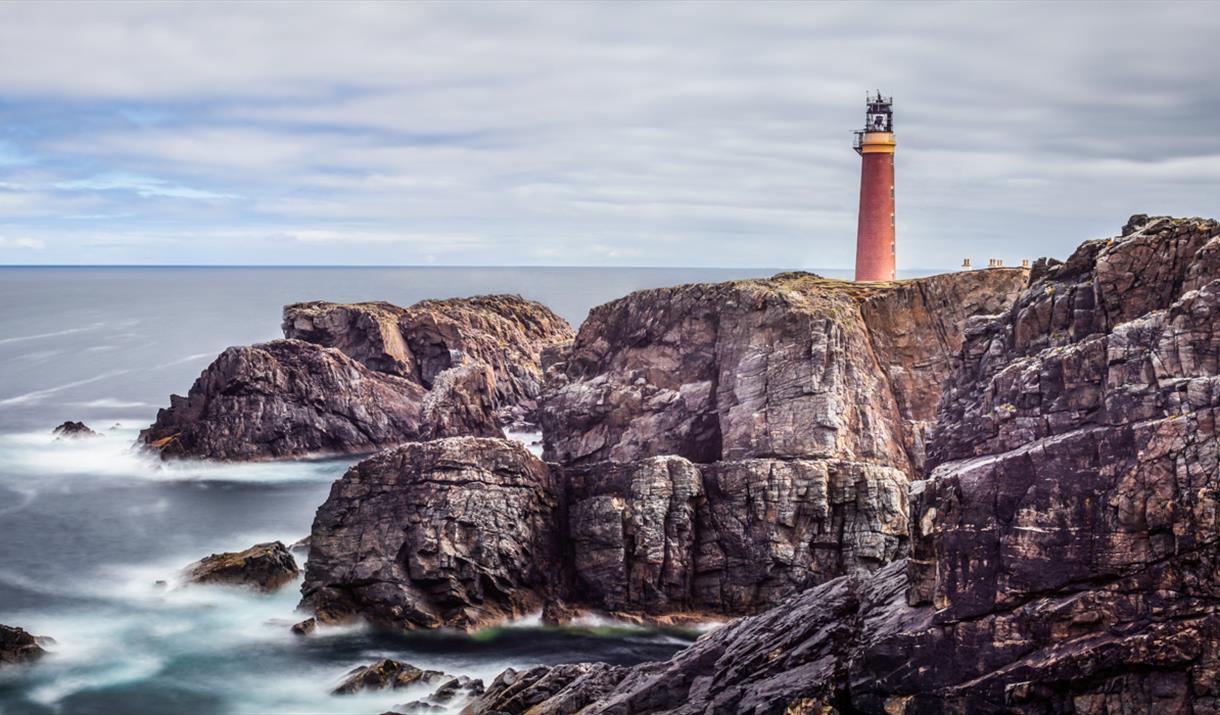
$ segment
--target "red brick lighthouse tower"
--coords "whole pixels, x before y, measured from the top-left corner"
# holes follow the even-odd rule
[[[855,270],[855,281],[894,281],[896,269],[894,167],[895,140],[892,123],[892,98],[883,98],[878,91],[877,96],[868,98],[865,129],[856,132],[855,151],[862,156],[862,169]]]

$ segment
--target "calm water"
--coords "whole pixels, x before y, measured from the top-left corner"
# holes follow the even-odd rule
[[[405,305],[421,299],[511,291],[543,302],[577,325],[593,306],[638,288],[764,275],[771,271],[683,269],[408,269],[0,268],[0,622],[56,638],[55,655],[33,668],[0,671],[0,713],[377,713],[427,693],[395,692],[335,698],[327,693],[348,669],[384,656],[489,680],[505,667],[588,660],[630,663],[666,657],[688,641],[674,634],[608,628],[549,630],[523,623],[470,637],[439,634],[392,636],[353,628],[303,640],[288,633],[299,593],[290,587],[270,596],[213,588],[163,589],[153,584],[204,555],[273,539],[293,541],[307,534],[315,510],[348,461],[221,466],[186,464],[167,467],[130,452],[130,444],[172,392],[184,393],[203,367],[225,347],[278,338],[281,306],[298,300],[385,300]],[[106,435],[100,439],[58,444],[49,438],[49,429],[67,419],[80,419]]]

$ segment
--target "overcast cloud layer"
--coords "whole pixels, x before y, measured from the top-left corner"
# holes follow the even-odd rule
[[[134,4],[0,3],[0,263],[639,265],[848,267],[853,258],[859,163],[849,133],[862,123],[864,92],[877,87],[896,100],[899,268],[953,268],[962,258],[1064,256],[1081,240],[1113,234],[1131,212],[1220,215],[1220,3],[722,4]]]

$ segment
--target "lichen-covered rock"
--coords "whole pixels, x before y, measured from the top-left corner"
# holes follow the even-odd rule
[[[352,304],[313,302],[285,306],[283,328],[285,336],[337,348],[373,370],[401,377],[429,389],[444,371],[472,362],[484,363],[492,368],[495,404],[504,423],[533,419],[542,385],[541,352],[550,345],[570,340],[573,333],[568,323],[541,304],[511,295],[491,295],[460,299],[426,300],[404,309],[384,302]]]
[[[410,664],[390,659],[382,659],[370,665],[358,667],[349,673],[341,684],[332,690],[333,695],[349,695],[368,690],[399,689],[421,684],[435,683],[447,677],[443,672],[434,670],[422,670]]]
[[[495,439],[455,438],[403,445],[359,463],[338,480],[314,519],[302,601],[325,622],[359,616],[395,630],[447,626],[470,629],[537,610],[558,587],[562,562],[560,531],[561,486],[547,466],[517,442]]]
[[[592,310],[566,356],[557,355],[541,413],[546,458],[566,464],[623,461],[673,454],[698,462],[752,458],[829,458],[880,463],[910,473],[922,463],[924,432],[942,381],[954,364],[967,317],[1002,310],[1023,285],[1026,273],[1019,268],[953,274],[868,286],[801,274],[781,274],[769,279],[691,285],[637,292]]]
[[[294,558],[282,542],[276,541],[256,545],[243,551],[213,554],[186,567],[183,572],[184,578],[188,583],[244,586],[266,592],[273,591],[295,579],[300,573]]]
[[[0,624],[0,666],[34,663],[48,653],[43,647],[46,639],[34,636],[20,628]]]
[[[373,371],[339,351],[299,340],[279,340],[259,345],[226,349],[197,379],[186,397],[170,396],[170,407],[159,411],[156,422],[140,434],[139,442],[166,458],[191,457],[221,460],[252,460],[318,454],[366,453],[407,441],[463,434],[499,434],[495,419],[484,409],[489,397],[477,395],[479,380],[459,379],[425,404],[426,390],[409,380]]]

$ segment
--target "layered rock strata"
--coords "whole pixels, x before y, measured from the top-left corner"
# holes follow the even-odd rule
[[[876,462],[910,472],[923,463],[923,436],[944,378],[954,366],[968,317],[1002,311],[1024,284],[1027,273],[1017,268],[942,275],[891,284],[856,284],[804,274],[780,274],[770,279],[691,285],[638,292],[594,309],[566,353],[552,356],[554,380],[548,387],[541,413],[546,459],[566,464],[626,461],[673,454],[701,463],[752,458],[827,458]]]
[[[360,462],[336,482],[314,520],[302,600],[324,623],[359,616],[379,625],[399,629],[450,627],[470,629],[540,610],[561,582],[561,487],[548,467],[517,442],[494,439],[456,438],[405,445]]]
[[[400,377],[431,390],[438,376],[451,368],[476,362],[489,366],[494,379],[494,401],[504,424],[535,420],[536,402],[542,387],[541,352],[550,345],[570,340],[574,334],[567,322],[541,304],[513,295],[489,295],[464,299],[428,300],[403,308],[382,302],[351,304],[316,302],[289,305],[284,308],[283,330],[286,338],[296,338],[339,349],[373,370]]]
[[[1215,712],[1220,710],[1220,618],[1217,614],[1220,481],[1216,410],[1220,403],[1220,341],[1214,328],[1220,305],[1220,225],[1213,221],[1134,217],[1119,238],[1086,243],[1065,263],[1041,262],[1028,289],[1000,316],[968,327],[961,363],[950,379],[928,447],[930,477],[912,488],[912,557],[870,573],[849,574],[797,595],[775,608],[710,634],[669,662],[628,668],[561,666],[494,683],[469,713],[787,712],[898,713],[1088,713]]]
[[[365,453],[411,440],[428,439],[457,434],[500,435],[487,390],[489,385],[482,373],[456,374],[436,396],[406,379],[373,371],[340,351],[298,340],[279,340],[259,345],[229,348],[204,370],[185,397],[172,395],[169,408],[160,410],[155,423],[140,433],[139,442],[165,458],[190,457],[220,460],[252,460],[318,454]]]
[[[502,436],[501,425],[534,419],[542,375],[541,350],[572,337],[567,323],[540,304],[514,296],[483,296],[474,298],[422,302],[405,309],[379,302],[348,305],[318,302],[291,305],[284,308],[284,340],[226,350],[199,376],[186,397],[170,396],[170,407],[159,412],[156,422],[141,433],[139,443],[166,458],[189,457],[222,460],[272,459],[308,455],[367,453],[398,444],[454,436]]]
[[[543,409],[546,451],[559,462],[546,464],[503,442],[447,441],[401,449],[358,465],[338,483],[314,523],[303,601],[325,619],[359,615],[393,628],[474,627],[544,604],[549,618],[574,606],[657,619],[747,614],[858,568],[873,570],[904,554],[908,530],[906,483],[923,456],[923,435],[930,412],[919,401],[937,393],[935,382],[954,365],[966,315],[1007,305],[1024,272],[999,270],[864,287],[792,273],[770,279],[638,293],[595,310],[572,346],[552,345],[541,358],[551,380]],[[534,484],[505,491],[505,470]],[[504,491],[499,511],[480,504]],[[476,540],[494,535],[495,549],[479,547]],[[510,573],[510,555],[525,567]],[[465,529],[437,526],[457,520]]]

